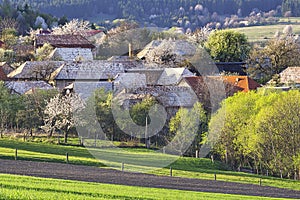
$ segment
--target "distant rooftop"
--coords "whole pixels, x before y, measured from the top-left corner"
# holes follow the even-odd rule
[[[5,85],[12,93],[16,94],[20,94],[20,95],[32,92],[33,90],[38,89],[46,90],[53,89],[53,87],[47,83],[43,81],[7,81],[6,83],[5,81]]]
[[[292,83],[296,84],[300,84],[300,67],[289,67],[285,69],[285,70],[280,73],[280,82],[283,83],[288,84]]]
[[[89,41],[84,37],[80,35],[54,35],[48,34],[50,35],[37,35],[36,38],[36,47],[40,47],[44,45],[46,43],[48,43],[54,47],[59,48],[65,47],[68,48],[88,48],[92,49],[96,47]]]

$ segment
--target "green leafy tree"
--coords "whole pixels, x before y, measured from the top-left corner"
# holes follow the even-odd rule
[[[3,29],[1,33],[1,40],[4,42],[6,50],[7,49],[11,49],[17,42],[17,33],[16,29],[9,28],[7,29]]]
[[[50,55],[53,51],[54,49],[49,43],[45,43],[44,45],[36,50],[36,60],[41,61],[49,60]]]
[[[26,129],[30,136],[32,136],[34,129],[38,129],[42,126],[44,125],[44,111],[46,107],[48,101],[55,96],[58,92],[57,90],[35,90],[30,94],[26,94],[22,96],[22,108],[17,110],[17,116],[18,126],[24,129]],[[50,136],[52,136],[51,133]]]
[[[138,125],[143,126],[148,126],[151,122],[151,120],[148,114],[151,107],[156,103],[155,99],[151,97],[147,97],[140,102],[132,106],[131,110],[130,108],[130,113],[133,121]],[[149,137],[145,135],[145,144],[147,148],[150,148],[150,139]],[[139,135],[143,135],[143,133],[139,133]]]
[[[22,107],[22,97],[19,96],[14,94],[10,94],[9,90],[6,88],[3,82],[0,82],[0,134],[2,137],[3,132],[8,129],[15,127],[17,121],[16,120],[16,114],[18,110]]]
[[[212,118],[209,125],[209,133],[206,139],[213,145],[214,153],[218,154],[220,157],[234,169],[247,166],[257,169],[257,173],[265,170],[269,170],[269,174],[280,175],[291,178],[292,174],[296,178],[299,173],[299,154],[300,150],[299,139],[300,139],[299,128],[300,121],[299,114],[300,93],[297,89],[293,91],[285,92],[264,91],[260,92],[240,93],[226,99],[222,104],[221,108]]]
[[[296,90],[295,91],[283,92],[277,95],[278,97],[273,103],[261,109],[256,119],[256,125],[255,129],[258,137],[257,144],[258,154],[261,160],[263,167],[269,170],[276,175],[280,175],[280,171],[285,176],[290,178],[291,175],[299,174],[300,170],[300,166],[298,165],[300,152],[300,106],[300,92]]]
[[[207,130],[207,116],[202,104],[198,102],[194,104],[193,108],[189,109],[185,108],[180,108],[174,117],[171,118],[169,124],[170,132],[172,135],[172,137],[168,139],[170,140],[172,145],[170,147],[172,151],[175,151],[181,155],[186,153],[193,154],[195,150],[200,148],[200,144],[202,136]]]
[[[248,57],[249,52],[250,50],[250,46],[245,35],[245,34],[230,30],[218,30],[211,33],[207,41],[204,45],[207,50],[213,59],[217,62],[238,62],[245,61]]]

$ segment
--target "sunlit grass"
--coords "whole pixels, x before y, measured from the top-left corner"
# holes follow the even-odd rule
[[[73,181],[44,178],[39,178],[24,176],[0,174],[0,199],[10,200],[15,199],[50,199],[48,200],[57,199],[110,199],[168,199],[226,199],[230,200],[237,199],[277,199],[275,198],[257,197],[237,195],[226,194],[210,193],[198,192],[175,190],[139,187],[115,185],[109,184],[90,183],[77,181]]]
[[[125,171],[136,171],[160,175],[170,176],[170,167],[172,167],[173,176],[181,177],[194,178],[213,180],[215,172],[218,180],[224,181],[244,183],[259,184],[259,179],[262,178],[262,184],[266,186],[271,186],[296,190],[300,190],[300,185],[298,181],[268,177],[251,174],[229,171],[227,166],[219,162],[212,163],[210,159],[203,158],[199,159],[195,158],[179,157],[172,155],[164,154],[151,149],[135,148],[89,148],[89,149],[77,146],[67,146],[43,143],[24,142],[6,139],[0,139],[0,158],[5,159],[14,159],[15,151],[16,147],[18,150],[18,160],[24,160],[41,161],[65,163],[66,161],[66,151],[69,155],[69,163],[72,164],[86,165],[100,167],[109,167],[120,170],[123,162]]]
[[[242,33],[243,33],[247,36],[249,41],[252,42],[265,42],[274,37],[274,36],[277,31],[282,32],[286,25],[287,24],[279,24],[277,25],[256,26],[248,27],[237,28],[231,29]],[[294,24],[293,26],[292,24],[293,30],[293,32],[296,34],[300,34],[300,25],[298,25]],[[300,18],[299,21],[300,23]]]

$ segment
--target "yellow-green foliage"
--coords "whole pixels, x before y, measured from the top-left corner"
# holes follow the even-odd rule
[[[51,53],[54,49],[49,43],[45,43],[44,45],[36,50],[36,60],[40,61],[47,60],[49,57]]]
[[[215,151],[229,164],[234,168],[250,165],[261,170],[269,170],[269,174],[278,175],[282,172],[284,177],[294,178],[294,176],[299,177],[300,166],[298,164],[298,157],[300,153],[300,92],[297,90],[287,92],[269,93],[259,92],[239,93],[234,96],[227,99],[222,103],[222,106],[216,115],[212,117],[210,124],[210,130],[209,141],[215,140],[216,143],[214,147]]]

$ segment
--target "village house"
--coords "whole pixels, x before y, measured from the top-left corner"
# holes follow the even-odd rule
[[[37,81],[39,80],[50,81],[50,75],[64,63],[65,62],[59,61],[27,61],[20,66],[16,69],[9,73],[8,76],[11,80],[18,81]]]
[[[226,98],[233,95],[238,92],[247,92],[251,90],[255,90],[262,86],[256,82],[252,79],[246,76],[192,76],[190,77],[185,77],[179,84],[179,86],[189,87],[192,92],[197,95],[199,101],[203,104],[205,109],[209,112],[218,108],[221,101]]]
[[[293,86],[299,87],[300,85],[300,67],[288,67],[279,74],[280,83],[281,83],[288,86],[291,85],[295,85]]]
[[[18,94],[20,95],[33,93],[35,89],[36,90],[38,89],[41,90],[47,90],[54,89],[53,87],[44,81],[7,81],[6,80],[5,85],[9,90],[12,94]]]
[[[93,44],[84,37],[80,35],[54,35],[50,34],[45,35],[41,34],[42,35],[36,35],[34,46],[35,48],[36,49],[43,46],[43,45],[47,43],[51,45],[51,46],[55,48],[54,50],[49,57],[52,60],[70,61],[79,60],[93,60],[94,55],[92,50],[96,47]]]
[[[105,92],[113,92],[114,87],[114,83],[113,82],[103,81],[92,82],[90,81],[78,81],[80,82],[75,82],[67,86],[63,89],[63,93],[65,94],[70,93],[77,93],[81,98],[85,100],[89,98],[94,92],[95,90],[100,88],[104,89]]]
[[[72,62],[65,62],[51,74],[51,79],[54,85],[59,89],[63,89],[67,86],[75,82],[109,82],[113,81],[118,74],[124,73],[126,69],[133,67],[133,65],[127,62],[119,62],[100,60],[93,60],[95,61]]]
[[[153,40],[147,45],[146,45],[144,49],[137,54],[137,58],[144,60],[148,58],[146,57],[151,57],[156,54],[163,51],[168,51],[168,53],[176,55],[181,57],[184,56],[189,57],[187,56],[192,56],[194,55],[196,51],[196,47],[187,41],[183,40]]]
[[[101,30],[88,30],[80,34],[92,43],[96,45],[97,47],[97,43],[98,44],[102,41],[105,36],[105,33]]]

